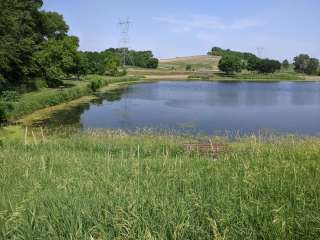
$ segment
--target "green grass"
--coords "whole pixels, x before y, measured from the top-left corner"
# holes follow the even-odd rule
[[[0,239],[246,239],[320,239],[320,139],[316,138],[299,139],[292,137],[262,139],[251,137],[230,141],[219,139],[229,145],[229,151],[215,159],[201,154],[184,152],[180,144],[189,140],[178,136],[145,134],[129,135],[122,133],[75,133],[70,135],[58,128],[56,136],[47,137],[42,144],[40,130],[34,130],[37,141],[37,146],[30,137],[26,146],[23,142],[23,136],[19,139],[3,138],[0,145]]]

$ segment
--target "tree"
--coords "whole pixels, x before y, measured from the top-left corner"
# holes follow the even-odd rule
[[[42,74],[47,82],[48,86],[53,87],[61,84],[61,79],[69,75],[75,75],[79,76],[79,71],[82,71],[80,66],[81,60],[79,54],[77,50],[79,41],[77,37],[71,36],[65,36],[60,39],[50,39],[41,45],[41,50],[34,54],[34,58]]]
[[[129,56],[127,60],[127,65],[135,66],[145,68],[157,68],[159,63],[158,59],[156,59],[151,51],[129,51]]]
[[[78,80],[80,79],[80,76],[88,74],[89,64],[88,60],[86,56],[83,52],[78,52],[74,60],[75,62],[73,71],[76,76],[77,76]]]
[[[120,67],[120,57],[115,54],[110,52],[107,56],[105,60],[106,62],[106,70],[108,74],[112,76],[116,76],[118,73],[118,67]]]
[[[257,71],[258,69],[258,67],[260,60],[258,57],[253,57],[249,58],[247,62],[246,69],[249,71]]]
[[[281,63],[279,61],[275,60],[265,59],[261,59],[263,60],[259,60],[257,66],[257,70],[261,73],[272,73],[276,72],[276,71],[281,69]]]
[[[288,60],[286,58],[282,63],[282,68],[287,69],[289,68],[290,64]]]
[[[241,72],[242,68],[242,63],[240,58],[231,55],[227,55],[223,57],[222,57],[220,61],[218,66],[220,70],[228,74],[232,74],[237,72]]]
[[[48,12],[42,11],[41,14],[41,18],[40,25],[39,23],[41,33],[48,38],[57,38],[62,37],[66,35],[69,29],[69,27],[64,20],[62,15],[59,14],[55,12]]]
[[[294,59],[294,70],[297,72],[301,73],[305,73],[306,70],[309,62],[310,60],[310,56],[306,54],[301,54],[297,56]]]
[[[310,59],[305,70],[305,73],[309,75],[316,75],[318,70],[319,64],[319,60],[314,58],[310,58]]]
[[[157,58],[150,58],[147,62],[146,66],[147,68],[151,68],[156,69],[158,67],[159,61]]]
[[[186,71],[191,71],[192,69],[192,65],[191,64],[187,64],[186,67]]]
[[[36,85],[42,77],[51,85],[55,82],[59,82],[59,78],[64,75],[75,74],[80,74],[83,70],[82,61],[77,52],[78,44],[78,39],[74,37],[68,37],[67,34],[69,28],[62,16],[54,12],[39,11],[43,4],[42,0],[0,0],[0,86],[2,89],[12,87],[19,87],[23,85],[28,87]]]
[[[30,79],[34,78],[37,73],[37,68],[33,61],[32,55],[38,48],[38,44],[42,42],[43,38],[38,28],[38,24],[41,17],[39,10],[42,5],[42,0],[1,0],[0,3],[0,72],[2,85],[5,87],[9,86],[16,86],[25,83]]]
[[[294,68],[296,72],[302,73],[309,74],[309,75],[316,74],[319,66],[319,60],[314,58],[310,58],[310,56],[306,54],[300,54],[294,58]]]

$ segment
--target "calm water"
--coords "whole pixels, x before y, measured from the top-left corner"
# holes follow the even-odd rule
[[[64,121],[77,122],[84,128],[117,128],[133,130],[140,128],[173,129],[185,132],[208,134],[222,134],[226,132],[247,134],[256,133],[260,130],[267,131],[274,131],[280,133],[289,133],[315,135],[320,134],[320,83],[282,82],[263,83],[259,82],[220,82],[160,81],[160,82],[132,85],[125,89],[107,94],[99,101],[80,107],[73,113],[64,113]]]

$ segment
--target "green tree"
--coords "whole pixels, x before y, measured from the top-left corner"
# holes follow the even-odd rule
[[[55,12],[48,12],[42,11],[41,13],[40,30],[41,33],[48,38],[58,38],[62,37],[66,35],[69,29],[69,27],[64,20],[62,15],[59,14]]]
[[[41,70],[44,77],[47,82],[48,86],[54,87],[62,83],[61,80],[65,77],[71,75],[75,75],[79,76],[80,66],[81,62],[79,54],[77,50],[78,46],[78,38],[73,36],[65,36],[60,39],[50,39],[41,45],[41,50],[35,53],[34,57],[36,62]]]
[[[288,60],[286,58],[282,63],[282,68],[287,69],[289,68],[290,64]]]
[[[258,57],[252,57],[248,59],[247,62],[246,69],[249,71],[257,71],[260,60]]]
[[[39,23],[41,16],[39,10],[42,5],[42,0],[0,0],[0,68],[1,84],[3,87],[12,86],[17,86],[27,82],[37,75],[37,68],[33,61],[32,55],[38,48],[38,44],[42,42],[43,38],[39,29]]]
[[[159,61],[157,58],[152,58],[154,57],[150,58],[147,62],[146,66],[147,68],[151,68],[156,69],[158,67]]]
[[[118,72],[118,67],[120,67],[121,63],[120,58],[119,56],[113,53],[109,52],[107,55],[105,60],[106,64],[106,68],[107,74],[113,76],[117,76]]]
[[[303,73],[311,75],[313,74],[317,74],[317,72],[319,65],[319,60],[314,58],[310,58],[310,56],[306,54],[300,54],[294,58],[294,68],[296,72]]]
[[[242,63],[241,59],[235,56],[229,55],[225,55],[227,56],[223,56],[219,62],[219,64],[218,66],[220,70],[228,74],[232,74],[234,73],[241,72],[242,68]]]
[[[39,79],[44,78],[51,83],[59,79],[59,77],[65,74],[73,74],[83,72],[83,67],[80,66],[82,62],[80,57],[77,56],[78,40],[73,37],[68,37],[67,34],[69,28],[62,16],[54,12],[39,11],[43,3],[41,0],[0,0],[0,86],[2,89],[10,87],[19,87],[23,85],[32,86],[39,84]]]
[[[297,72],[301,73],[305,73],[309,62],[310,60],[310,56],[306,54],[301,54],[297,56],[294,59],[294,70]]]
[[[305,70],[305,73],[309,75],[316,75],[318,73],[319,61],[318,59],[314,58],[310,58],[310,59]]]
[[[88,74],[89,68],[89,63],[87,58],[85,54],[81,52],[77,52],[77,54],[74,59],[74,69],[72,71],[77,77],[79,81],[80,77],[80,76]]]
[[[276,72],[276,71],[281,69],[281,63],[279,61],[275,60],[266,59],[262,59],[261,61],[260,59],[257,65],[257,70],[261,73],[272,73]]]

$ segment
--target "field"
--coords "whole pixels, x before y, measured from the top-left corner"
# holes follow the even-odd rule
[[[209,71],[207,70],[216,71],[220,72],[219,71],[218,67],[218,63],[220,59],[220,57],[211,56],[207,55],[199,55],[201,56],[180,57],[175,58],[171,59],[164,59],[160,60],[159,69],[176,70],[185,70],[187,65],[191,65],[191,68],[196,71]]]
[[[196,140],[189,137],[169,135],[159,135],[146,132],[130,135],[120,132],[92,132],[80,133],[70,130],[58,129],[50,133],[46,131],[42,135],[39,129],[33,129],[34,134],[25,139],[23,131],[10,129],[0,129],[0,239],[175,239],[320,239],[320,142],[319,138],[271,137],[251,137],[236,139],[211,139],[215,142],[222,142],[228,146],[227,152],[215,158],[200,153],[184,151],[180,144]]]
[[[220,58],[211,56],[203,55],[199,55],[201,56],[180,57],[169,59],[163,59],[159,61],[159,65],[158,69],[152,69],[130,68],[128,70],[128,74],[135,76],[144,76],[148,79],[157,79],[161,78],[166,79],[186,79],[192,74],[196,72],[199,73],[208,74],[219,73],[218,64]],[[190,64],[191,69],[187,71],[186,67]]]

